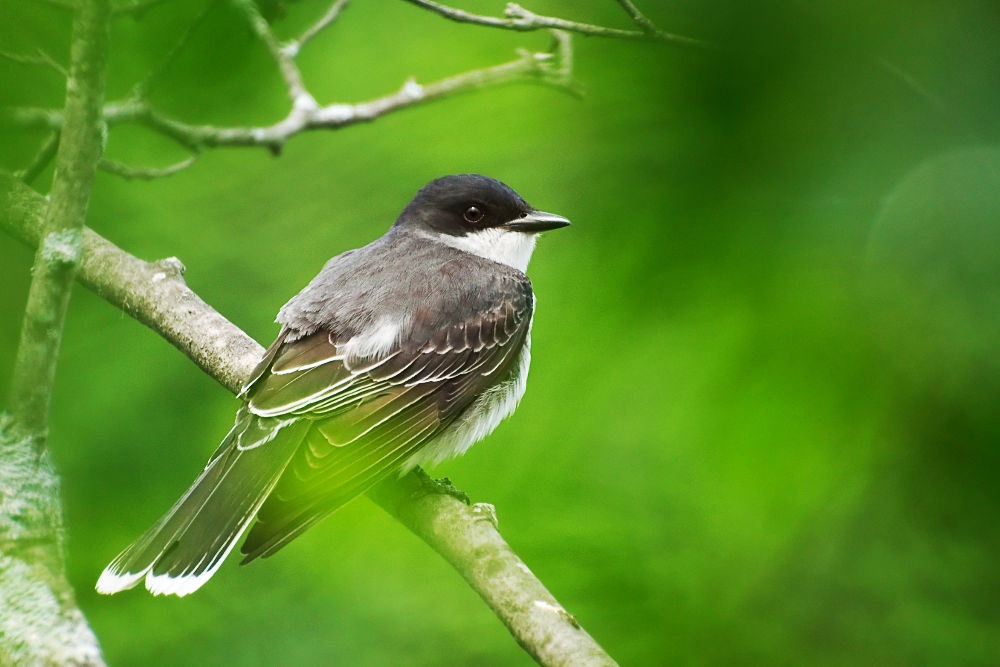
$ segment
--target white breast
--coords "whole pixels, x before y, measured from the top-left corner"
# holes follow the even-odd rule
[[[491,433],[503,419],[512,413],[525,392],[530,360],[530,322],[528,335],[516,361],[515,373],[508,380],[498,383],[479,396],[468,409],[459,416],[444,432],[413,455],[402,466],[400,474],[404,474],[414,467],[435,464],[462,454],[471,446]]]

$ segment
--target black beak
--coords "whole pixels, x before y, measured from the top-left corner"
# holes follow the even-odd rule
[[[503,227],[513,231],[529,233],[536,233],[555,229],[567,226],[571,224],[569,220],[564,217],[555,214],[534,210],[504,224]]]

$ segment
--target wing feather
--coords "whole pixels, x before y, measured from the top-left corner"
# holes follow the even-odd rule
[[[439,327],[423,340],[406,340],[354,369],[338,350],[349,342],[323,330],[286,344],[272,355],[271,369],[260,374],[248,392],[250,412],[260,416],[297,415],[311,420],[312,427],[259,512],[243,546],[244,562],[272,554],[313,524],[397,470],[421,448],[445,430],[483,392],[511,375],[528,332],[534,304],[526,278],[516,289],[506,293],[489,312]]]
[[[394,472],[397,466],[415,451],[440,425],[432,405],[425,404],[418,410],[393,423],[364,447],[334,448],[327,443],[327,452],[321,459],[308,455],[297,457],[257,515],[258,519],[242,547],[245,562],[272,554],[313,524],[339,508]],[[323,435],[315,429],[310,435],[309,451],[323,450]]]
[[[270,370],[272,374],[280,375],[307,369],[344,358],[332,344],[331,336],[327,334],[327,340],[323,340],[323,335],[311,336],[284,346],[275,358]]]

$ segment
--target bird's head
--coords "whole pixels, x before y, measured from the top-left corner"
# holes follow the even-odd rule
[[[448,175],[437,179],[423,187],[401,213],[394,226],[492,260],[500,262],[524,271],[533,249],[537,233],[570,225],[570,221],[561,216],[536,210],[510,187],[494,179],[477,174]]]

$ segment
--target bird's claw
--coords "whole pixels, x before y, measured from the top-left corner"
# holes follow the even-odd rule
[[[467,505],[472,505],[471,500],[467,493],[456,487],[449,478],[441,478],[439,479],[431,479],[430,482],[433,487],[433,492],[449,495],[457,499]]]

